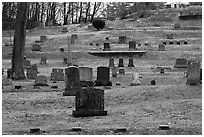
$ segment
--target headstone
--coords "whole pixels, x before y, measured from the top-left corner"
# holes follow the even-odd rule
[[[119,44],[127,44],[127,37],[125,36],[119,36]]]
[[[119,74],[125,74],[125,68],[120,68],[119,70]]]
[[[99,43],[96,43],[96,46],[99,46]]]
[[[62,33],[67,33],[68,31],[67,27],[63,27],[62,29]]]
[[[11,79],[7,78],[2,78],[2,86],[7,86],[12,85]]]
[[[2,67],[2,75],[4,75],[4,69]]]
[[[47,40],[47,36],[43,35],[40,36],[40,41],[43,42],[45,42]]]
[[[61,69],[53,68],[52,70],[51,77],[51,81],[64,81],[64,76],[63,69]]]
[[[66,58],[64,58],[63,61],[64,64],[67,64],[68,63],[68,59]]]
[[[103,51],[110,51],[110,43],[104,43],[104,47]]]
[[[202,68],[200,68],[200,83],[202,83]]]
[[[47,83],[47,77],[43,75],[40,75],[36,77],[34,86],[49,86]]]
[[[181,25],[179,23],[175,23],[174,26],[175,29],[177,29],[181,28]]]
[[[174,44],[173,41],[169,41],[169,44],[172,45]]]
[[[32,65],[31,66],[31,70],[32,70],[38,73],[38,68],[36,63]]]
[[[163,42],[163,45],[167,45],[167,42]]]
[[[41,45],[36,43],[32,45],[32,51],[41,51]]]
[[[179,45],[181,44],[180,41],[177,41],[176,44]]]
[[[186,41],[184,41],[184,45],[187,45],[189,43]]]
[[[109,61],[109,67],[115,67],[114,62],[114,58],[110,58]]]
[[[179,58],[177,59],[176,60],[176,64],[175,62],[174,68],[187,68],[187,59],[183,58]]]
[[[79,71],[80,81],[81,87],[93,87],[94,85],[93,80],[92,82],[93,72],[92,68],[86,67],[79,67]]]
[[[134,67],[134,63],[133,60],[134,62],[133,58],[129,58],[129,62],[128,67]]]
[[[165,51],[165,45],[163,44],[159,44],[158,47],[158,51]]]
[[[117,77],[117,67],[113,67],[112,70],[112,77]]]
[[[118,67],[124,67],[123,60],[124,59],[120,58],[119,61]]]
[[[12,79],[12,68],[8,68],[10,69],[7,69],[7,78]]]
[[[188,61],[187,70],[187,75],[188,73],[187,78],[187,84],[194,85],[198,84],[199,82],[200,84],[200,61],[196,60],[190,60]]]
[[[100,89],[91,88],[87,88],[85,89],[77,90],[76,92],[75,105],[76,107],[72,114],[75,117],[81,117],[98,116],[105,116],[107,115],[107,111],[104,111],[104,90]]]
[[[167,34],[167,39],[173,39],[173,34],[171,33],[169,34]]]
[[[46,60],[47,62],[47,58],[45,57],[41,57],[40,65],[41,64],[42,65],[43,64],[47,64]]]
[[[131,86],[136,86],[141,85],[141,82],[139,80],[139,73],[135,72],[133,74],[132,72],[132,77],[133,81],[131,82]]]
[[[37,71],[36,70],[32,70],[32,68],[28,68],[27,71],[26,76],[27,74],[27,79],[34,79],[35,80],[37,76]]]
[[[156,85],[156,81],[154,80],[152,80],[151,83],[151,85]]]
[[[64,48],[60,48],[60,52],[64,52]]]
[[[77,39],[77,34],[72,34],[71,37],[71,44],[75,44],[75,43]]]
[[[105,67],[101,66],[102,67],[98,67],[97,70],[97,80],[95,82],[95,86],[112,86],[112,82],[110,80],[110,68],[109,67]]]
[[[104,38],[107,40],[109,40],[109,37]]]
[[[136,50],[136,42],[134,41],[129,41],[129,50]]]
[[[160,70],[161,75],[162,74],[164,73],[164,69],[162,67]]]
[[[24,69],[30,68],[31,67],[30,64],[30,60],[24,60]]]
[[[65,69],[65,80],[66,78],[65,82],[66,82],[65,92],[63,92],[63,96],[75,96],[76,92],[77,91],[81,89],[80,81],[79,72],[79,68],[74,66],[71,66]]]

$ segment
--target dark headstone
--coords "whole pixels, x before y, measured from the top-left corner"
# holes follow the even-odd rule
[[[15,85],[15,89],[21,89],[23,87],[21,85],[17,85],[16,87]]]
[[[177,41],[176,44],[179,45],[180,45],[180,41]]]
[[[12,68],[9,68],[7,71],[7,77],[8,79],[12,79]]]
[[[99,43],[96,43],[96,46],[99,46]]]
[[[165,45],[164,44],[160,44],[159,46],[158,44],[158,51],[165,51]]]
[[[45,57],[41,57],[40,65],[41,64],[42,65],[43,64],[47,64],[46,60],[47,62],[47,58]]]
[[[125,69],[124,68],[120,68],[119,70],[119,74],[125,74]]]
[[[176,60],[176,64],[175,62],[174,68],[187,68],[187,59],[183,58],[179,58],[177,59]]]
[[[32,45],[32,51],[41,51],[41,45],[37,43],[36,43]]]
[[[136,42],[134,41],[129,41],[129,50],[136,50]]]
[[[162,43],[165,45],[168,43],[164,42]]]
[[[77,91],[81,89],[80,80],[79,72],[79,68],[74,66],[71,66],[65,69],[65,81],[66,83],[65,92],[63,92],[63,96],[75,96],[76,92]]]
[[[187,45],[189,43],[186,41],[184,41],[184,45]]]
[[[30,131],[30,133],[40,133],[40,128],[31,128]]]
[[[63,27],[61,32],[64,33],[68,32],[68,31],[67,27]]]
[[[129,58],[129,62],[128,67],[134,67],[134,63],[133,60],[134,62],[133,58]]]
[[[110,51],[110,43],[104,43],[104,47],[103,51]]]
[[[159,125],[159,129],[162,130],[166,130],[170,129],[169,126],[170,125]]]
[[[101,66],[102,67],[98,67],[97,70],[97,80],[95,82],[95,86],[112,86],[112,81],[111,83],[110,78],[109,74],[110,76],[110,71],[109,67],[105,67]]]
[[[170,41],[169,44],[173,45],[173,41]]]
[[[60,48],[60,52],[64,52],[64,48]]]
[[[68,63],[68,58],[63,58],[63,63],[66,64]]]
[[[127,44],[127,37],[125,36],[119,36],[119,44]]]
[[[90,43],[91,47],[93,44],[94,43]]]
[[[53,68],[52,70],[51,77],[51,81],[64,81],[64,76],[63,69],[59,69]]]
[[[188,61],[187,70],[187,75],[188,73],[187,78],[187,84],[194,85],[198,84],[199,82],[200,84],[200,61],[196,60],[190,60]]]
[[[171,34],[167,34],[167,39],[173,39],[173,34],[169,33]]]
[[[72,34],[71,37],[71,44],[75,44],[75,42],[77,39],[77,34]]]
[[[109,37],[104,38],[107,40],[109,40]]]
[[[124,67],[123,60],[124,59],[120,58],[119,61],[118,67]]]
[[[84,89],[78,90],[76,92],[76,106],[76,110],[74,110],[72,114],[73,114],[74,117],[81,117],[98,116],[105,116],[107,115],[107,111],[104,111],[104,90],[100,89],[88,88]]]
[[[110,58],[109,61],[109,67],[115,67],[114,62],[114,58]]]
[[[151,85],[156,85],[156,81],[154,80],[152,80],[151,83]]]
[[[200,68],[200,82],[202,82],[202,68]]]
[[[49,86],[47,83],[47,77],[43,75],[40,75],[36,77],[34,86]]]

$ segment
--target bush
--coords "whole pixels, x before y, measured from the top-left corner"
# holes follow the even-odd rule
[[[93,20],[92,24],[94,27],[95,28],[98,30],[103,29],[105,26],[105,21],[97,19]]]

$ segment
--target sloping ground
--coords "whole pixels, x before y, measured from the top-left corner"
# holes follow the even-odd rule
[[[63,97],[61,92],[22,92],[4,93],[2,96],[3,128],[3,134],[30,134],[29,132],[30,128],[38,127],[43,131],[39,134],[59,134],[63,135],[68,134],[132,134],[161,134],[172,135],[176,134],[179,135],[202,134],[202,105],[201,92],[202,94],[201,86],[189,86],[182,84],[180,85],[150,86],[144,86],[107,90],[105,92],[105,108],[108,112],[108,116],[100,116],[84,118],[75,118],[71,116],[74,109],[74,97]],[[127,132],[121,133],[115,133],[114,130],[120,127],[127,127]],[[161,124],[169,124],[170,128],[169,130],[159,130],[158,126]],[[83,131],[76,133],[71,131],[71,127],[81,127]]]

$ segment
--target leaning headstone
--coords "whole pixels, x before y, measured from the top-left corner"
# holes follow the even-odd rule
[[[114,58],[110,58],[109,61],[109,67],[115,67],[114,62]]]
[[[32,45],[32,51],[41,51],[41,45],[36,43]]]
[[[136,50],[136,42],[134,41],[129,41],[129,50],[134,50],[132,51]]]
[[[176,60],[176,64],[175,62],[174,68],[187,68],[187,59],[183,58],[179,58],[177,59]]]
[[[119,61],[118,67],[124,67],[123,60],[124,59],[120,58]]]
[[[65,76],[66,80],[65,81],[66,83],[65,92],[63,92],[63,96],[75,96],[76,92],[77,91],[81,89],[80,81],[79,72],[79,68],[74,66],[71,66],[65,69]]]
[[[34,86],[49,86],[47,82],[47,77],[43,75],[40,75],[36,77]]]
[[[112,70],[112,77],[117,77],[117,67],[113,67]]]
[[[76,92],[75,105],[76,107],[72,114],[75,117],[81,117],[98,116],[105,116],[107,115],[107,111],[104,111],[104,90],[100,89],[91,88],[87,88],[85,89],[79,90]]]
[[[119,36],[119,44],[127,44],[127,37],[125,36]]]
[[[47,36],[43,35],[40,36],[40,41],[43,42],[45,42],[47,40]]]
[[[194,85],[198,84],[199,82],[200,84],[200,61],[194,60],[190,60],[188,61],[187,70],[187,75],[188,73],[187,78],[187,84]]]
[[[132,72],[132,77],[133,81],[131,82],[131,86],[136,86],[141,85],[141,82],[139,80],[139,73],[135,72],[133,74]]]
[[[163,44],[159,44],[158,47],[158,51],[165,51],[165,45]]]
[[[110,43],[104,43],[104,47],[103,51],[110,51]]]
[[[112,86],[112,82],[110,80],[110,68],[109,67],[105,67],[101,66],[102,67],[98,67],[97,70],[97,80],[95,82],[95,86]]]
[[[12,85],[12,83],[11,79],[7,78],[2,78],[2,86],[7,86]]]
[[[41,57],[40,65],[41,64],[42,65],[43,64],[47,64],[47,58],[45,57]]]
[[[93,75],[93,71],[92,68],[88,67],[79,67],[80,82],[82,88],[83,87],[93,87],[94,84],[92,80]]]
[[[133,58],[129,58],[129,62],[128,67],[134,67],[134,63],[133,60],[134,62]]]
[[[30,60],[24,60],[24,69],[30,68],[31,67],[30,62]]]

